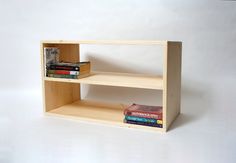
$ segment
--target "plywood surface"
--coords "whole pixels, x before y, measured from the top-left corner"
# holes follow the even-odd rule
[[[164,114],[164,118],[166,121],[166,128],[168,129],[175,119],[176,119],[180,112],[181,96],[181,65],[182,43],[180,42],[168,42],[168,44],[164,58],[165,59],[164,64],[164,77],[163,75],[164,80],[163,101]]]
[[[163,40],[164,41],[152,40],[85,40],[75,41],[57,40],[44,40],[46,41],[42,41],[42,43],[60,44],[106,44],[123,45],[166,45],[167,43],[167,41]]]
[[[65,105],[53,110],[51,110],[45,114],[52,115],[56,115],[62,117],[67,117],[67,118],[83,120],[91,122],[96,122],[121,126],[121,127],[140,128],[152,130],[158,130],[163,131],[163,129],[161,128],[145,126],[135,125],[123,123],[124,115],[123,116],[123,111],[125,106],[122,104],[113,104],[107,103],[97,102],[82,100],[66,105]]]
[[[80,99],[80,84],[69,83],[65,83],[53,82],[45,81],[44,84],[45,100],[45,111],[48,111],[57,108],[66,104],[71,103]]]
[[[43,79],[43,92],[44,110],[47,111],[51,110],[63,105],[74,102],[75,101],[80,99],[80,84],[67,83],[63,83],[44,81]],[[58,44],[42,43],[41,46],[41,62],[42,76],[44,80],[45,70],[44,56],[43,52],[44,52],[43,48],[46,47],[58,47],[60,50],[60,58],[59,56],[60,61],[71,62],[78,62],[80,57],[79,52],[79,45],[77,44]]]
[[[65,61],[74,62],[79,61],[80,56],[79,52],[80,48],[80,44],[89,44],[134,45],[159,45],[163,46],[165,53],[164,53],[163,76],[151,75],[135,74],[108,72],[93,72],[87,77],[76,79],[53,78],[45,77],[44,74],[44,67],[42,66],[44,106],[45,108],[46,114],[85,120],[115,124],[119,126],[122,126],[134,128],[140,128],[163,131],[167,130],[176,118],[180,112],[181,76],[181,66],[182,44],[181,42],[146,40],[102,40],[68,41],[61,40],[57,41],[41,41],[41,62],[43,66],[43,46],[52,46],[60,47],[61,51],[60,61]],[[73,102],[80,99],[80,83],[85,84],[112,86],[149,89],[162,90],[163,92],[163,128],[157,128],[123,123],[123,109],[125,107],[121,104],[110,104],[82,101]]]
[[[45,80],[48,81],[69,82],[74,83],[90,84],[99,85],[115,86],[126,87],[140,88],[153,89],[162,90],[163,88],[163,82],[162,77],[158,76],[143,75],[133,74],[122,73],[106,72],[92,72],[90,76],[84,78],[78,79],[71,79],[53,78],[45,77]]]

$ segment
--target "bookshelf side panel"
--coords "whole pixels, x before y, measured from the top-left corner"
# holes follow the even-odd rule
[[[168,129],[173,121],[176,119],[180,112],[181,98],[181,68],[182,48],[182,43],[180,42],[168,42],[167,44],[165,57],[164,78],[164,87],[163,96],[164,100],[163,100],[165,108],[165,114],[164,116],[166,120],[166,129]]]

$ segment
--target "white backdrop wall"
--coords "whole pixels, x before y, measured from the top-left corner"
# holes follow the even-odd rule
[[[149,39],[172,40],[179,40],[183,41],[183,85],[193,83],[202,84],[212,82],[217,82],[217,78],[230,78],[235,75],[235,48],[236,18],[235,1],[165,1],[151,0],[147,1],[121,0],[101,0],[97,1],[87,0],[70,0],[66,1],[60,0],[37,0],[23,0],[19,1],[13,0],[8,1],[1,1],[0,9],[1,13],[0,17],[1,23],[0,29],[1,53],[2,58],[0,62],[1,80],[0,88],[5,89],[38,89],[40,86],[40,77],[39,44],[40,40],[55,39],[75,40],[92,39]],[[15,75],[9,74],[9,72]]]
[[[236,1],[219,1],[202,0],[196,1],[122,0],[22,0],[0,0],[0,45],[1,49],[0,70],[1,75],[0,86],[1,95],[0,114],[1,125],[0,150],[0,162],[55,162],[157,162],[235,162],[236,130],[235,111],[236,55]],[[90,40],[107,40],[111,39],[120,40],[132,39],[143,40],[179,40],[183,42],[182,61],[182,113],[167,135],[153,135],[149,133],[139,132],[135,137],[132,130],[117,130],[113,128],[104,130],[101,126],[94,127],[68,122],[58,120],[44,119],[33,122],[42,112],[40,61],[40,40]],[[160,49],[150,49],[146,47],[103,47],[86,47],[82,47],[83,59],[90,59],[93,63],[93,69],[140,73],[152,73],[161,74],[161,55],[152,51],[160,52]],[[123,89],[112,87],[99,87],[93,86],[89,88],[85,86],[83,93],[84,97],[107,99],[108,92],[110,100],[115,100],[128,102],[132,101],[155,102],[155,95],[160,96],[160,92],[146,91],[141,92],[147,99],[137,96],[138,89]],[[26,94],[33,93],[38,95],[29,103],[25,103],[28,99]],[[129,143],[128,151],[122,148],[124,142]],[[143,142],[145,136],[151,142]],[[110,92],[120,92],[121,96]],[[146,153],[149,157],[140,157]],[[107,131],[105,137],[103,131]],[[79,129],[76,133],[74,129]],[[126,152],[130,156],[125,156]],[[14,104],[15,108],[10,107]]]

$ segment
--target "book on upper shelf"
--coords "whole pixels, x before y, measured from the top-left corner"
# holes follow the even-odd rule
[[[60,52],[59,48],[55,47],[44,47],[44,52],[45,64],[48,65],[46,64],[51,64],[59,62],[59,54]]]
[[[55,47],[44,47],[44,65],[46,70],[46,66],[49,64],[52,64],[60,62],[59,61],[59,56],[60,52],[59,48]],[[46,72],[45,70],[45,74],[46,76]]]
[[[70,62],[61,62],[49,64],[47,64],[46,69],[46,76],[51,77],[58,78],[62,78],[77,79],[88,76],[90,73],[90,62],[88,61],[84,62],[78,62],[74,63]]]
[[[56,70],[50,69],[46,71],[48,72],[46,73],[51,74],[65,75],[79,75],[79,71],[75,71],[63,70]]]
[[[74,71],[78,71],[82,72],[87,71],[90,69],[90,62],[88,61],[84,62],[78,62],[74,63],[70,62],[60,62],[49,64],[47,65],[47,69],[54,70],[63,70]]]

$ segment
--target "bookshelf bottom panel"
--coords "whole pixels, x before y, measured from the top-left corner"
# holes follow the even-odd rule
[[[117,125],[122,127],[137,128],[155,130],[161,131],[165,131],[165,129],[163,128],[152,127],[146,126],[137,125],[124,123],[123,120],[124,119],[123,110],[125,106],[122,104],[112,104],[82,100],[69,104],[65,105],[55,109],[46,112],[46,114],[51,115],[53,115],[67,118],[88,121],[98,123],[102,123],[106,124]]]

